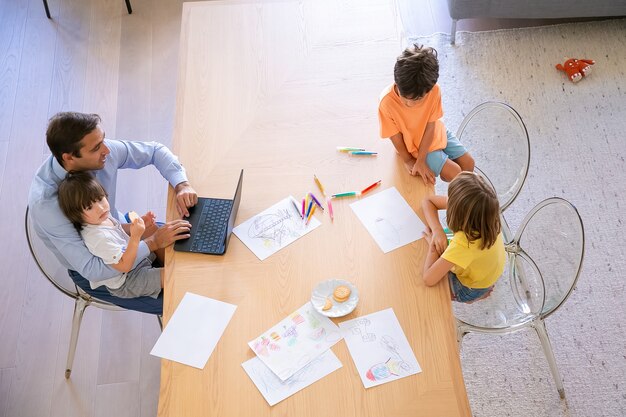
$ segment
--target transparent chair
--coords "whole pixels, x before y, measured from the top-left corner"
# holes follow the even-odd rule
[[[43,275],[56,288],[61,292],[74,300],[74,312],[72,322],[72,327],[65,374],[65,378],[69,378],[70,376],[78,339],[79,332],[82,319],[85,309],[89,306],[94,306],[108,310],[119,311],[127,310],[118,306],[98,299],[86,293],[82,289],[75,285],[68,274],[68,270],[60,264],[54,255],[45,245],[35,232],[32,227],[27,207],[25,215],[25,231],[30,251],[34,261]],[[161,317],[157,316],[160,324],[161,324]]]
[[[466,147],[477,163],[477,171],[490,179],[498,195],[501,211],[506,210],[519,194],[527,176],[530,160],[530,143],[526,127],[519,114],[509,105],[498,102],[485,102],[474,108],[463,120],[457,132],[457,137]]]
[[[537,332],[561,398],[565,396],[564,390],[544,321],[549,316],[557,310],[568,298],[576,285],[580,272],[584,255],[584,229],[582,221],[575,207],[566,200],[557,197],[547,199],[538,204],[527,214],[515,236],[506,246],[507,264],[504,272],[496,284],[491,295],[485,299],[471,304],[452,303],[457,324],[457,335],[460,349],[463,336],[469,332],[504,334],[516,331],[526,327],[531,327]]]

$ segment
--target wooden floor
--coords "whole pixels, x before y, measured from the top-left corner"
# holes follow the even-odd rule
[[[84,317],[71,379],[66,381],[63,376],[69,340],[73,304],[44,280],[30,258],[23,231],[23,216],[32,175],[47,154],[44,134],[48,118],[60,110],[72,110],[100,113],[107,137],[140,140],[155,140],[170,145],[175,101],[178,45],[182,0],[132,0],[134,14],[127,15],[123,0],[49,0],[53,21],[46,18],[41,0],[0,0],[0,214],[3,235],[0,245],[0,263],[4,270],[0,303],[0,416],[155,416],[159,381],[159,361],[148,353],[160,333],[155,317],[131,312],[109,312],[90,307]],[[121,209],[154,210],[164,219],[166,186],[153,169],[125,174],[120,175],[118,202]],[[396,0],[406,35],[426,35],[436,31],[448,32],[451,23],[444,0]],[[459,23],[458,30],[478,30],[547,23],[540,21],[468,20]],[[345,4],[345,10],[358,7],[359,1],[336,0]]]

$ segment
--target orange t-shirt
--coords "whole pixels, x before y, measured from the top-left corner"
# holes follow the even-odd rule
[[[441,120],[443,113],[440,88],[437,84],[421,99],[411,108],[404,105],[392,84],[383,90],[381,94],[378,113],[380,125],[380,134],[382,138],[389,138],[398,133],[402,133],[403,139],[408,152],[412,153],[417,152],[428,123],[435,122],[435,128],[433,141],[428,152],[444,149],[447,144],[447,138],[445,126]]]

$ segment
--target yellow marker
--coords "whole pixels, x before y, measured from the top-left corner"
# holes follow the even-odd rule
[[[314,213],[316,207],[317,207],[316,205],[312,205],[312,207],[310,211],[306,222],[305,225],[309,225],[308,224]]]
[[[314,181],[315,181],[323,196],[326,197],[324,190],[324,188],[319,180],[314,173]]]

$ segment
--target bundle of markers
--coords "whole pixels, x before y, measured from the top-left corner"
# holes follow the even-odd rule
[[[360,191],[353,191],[334,194],[329,197],[326,196],[324,189],[319,179],[314,174],[314,180],[323,196],[325,196],[331,221],[334,221],[334,216],[331,199],[336,198],[356,196],[361,196],[375,188],[377,186],[381,184],[382,180],[380,180],[368,186]],[[297,211],[301,214],[302,219],[306,219],[306,224],[307,226],[317,207],[323,211],[325,210],[324,208],[318,199],[313,193],[309,192],[302,200],[301,208],[298,208],[297,203],[292,200],[292,203]]]
[[[337,147],[337,151],[347,153],[354,156],[376,156],[378,152],[369,151],[363,148],[351,147]]]

